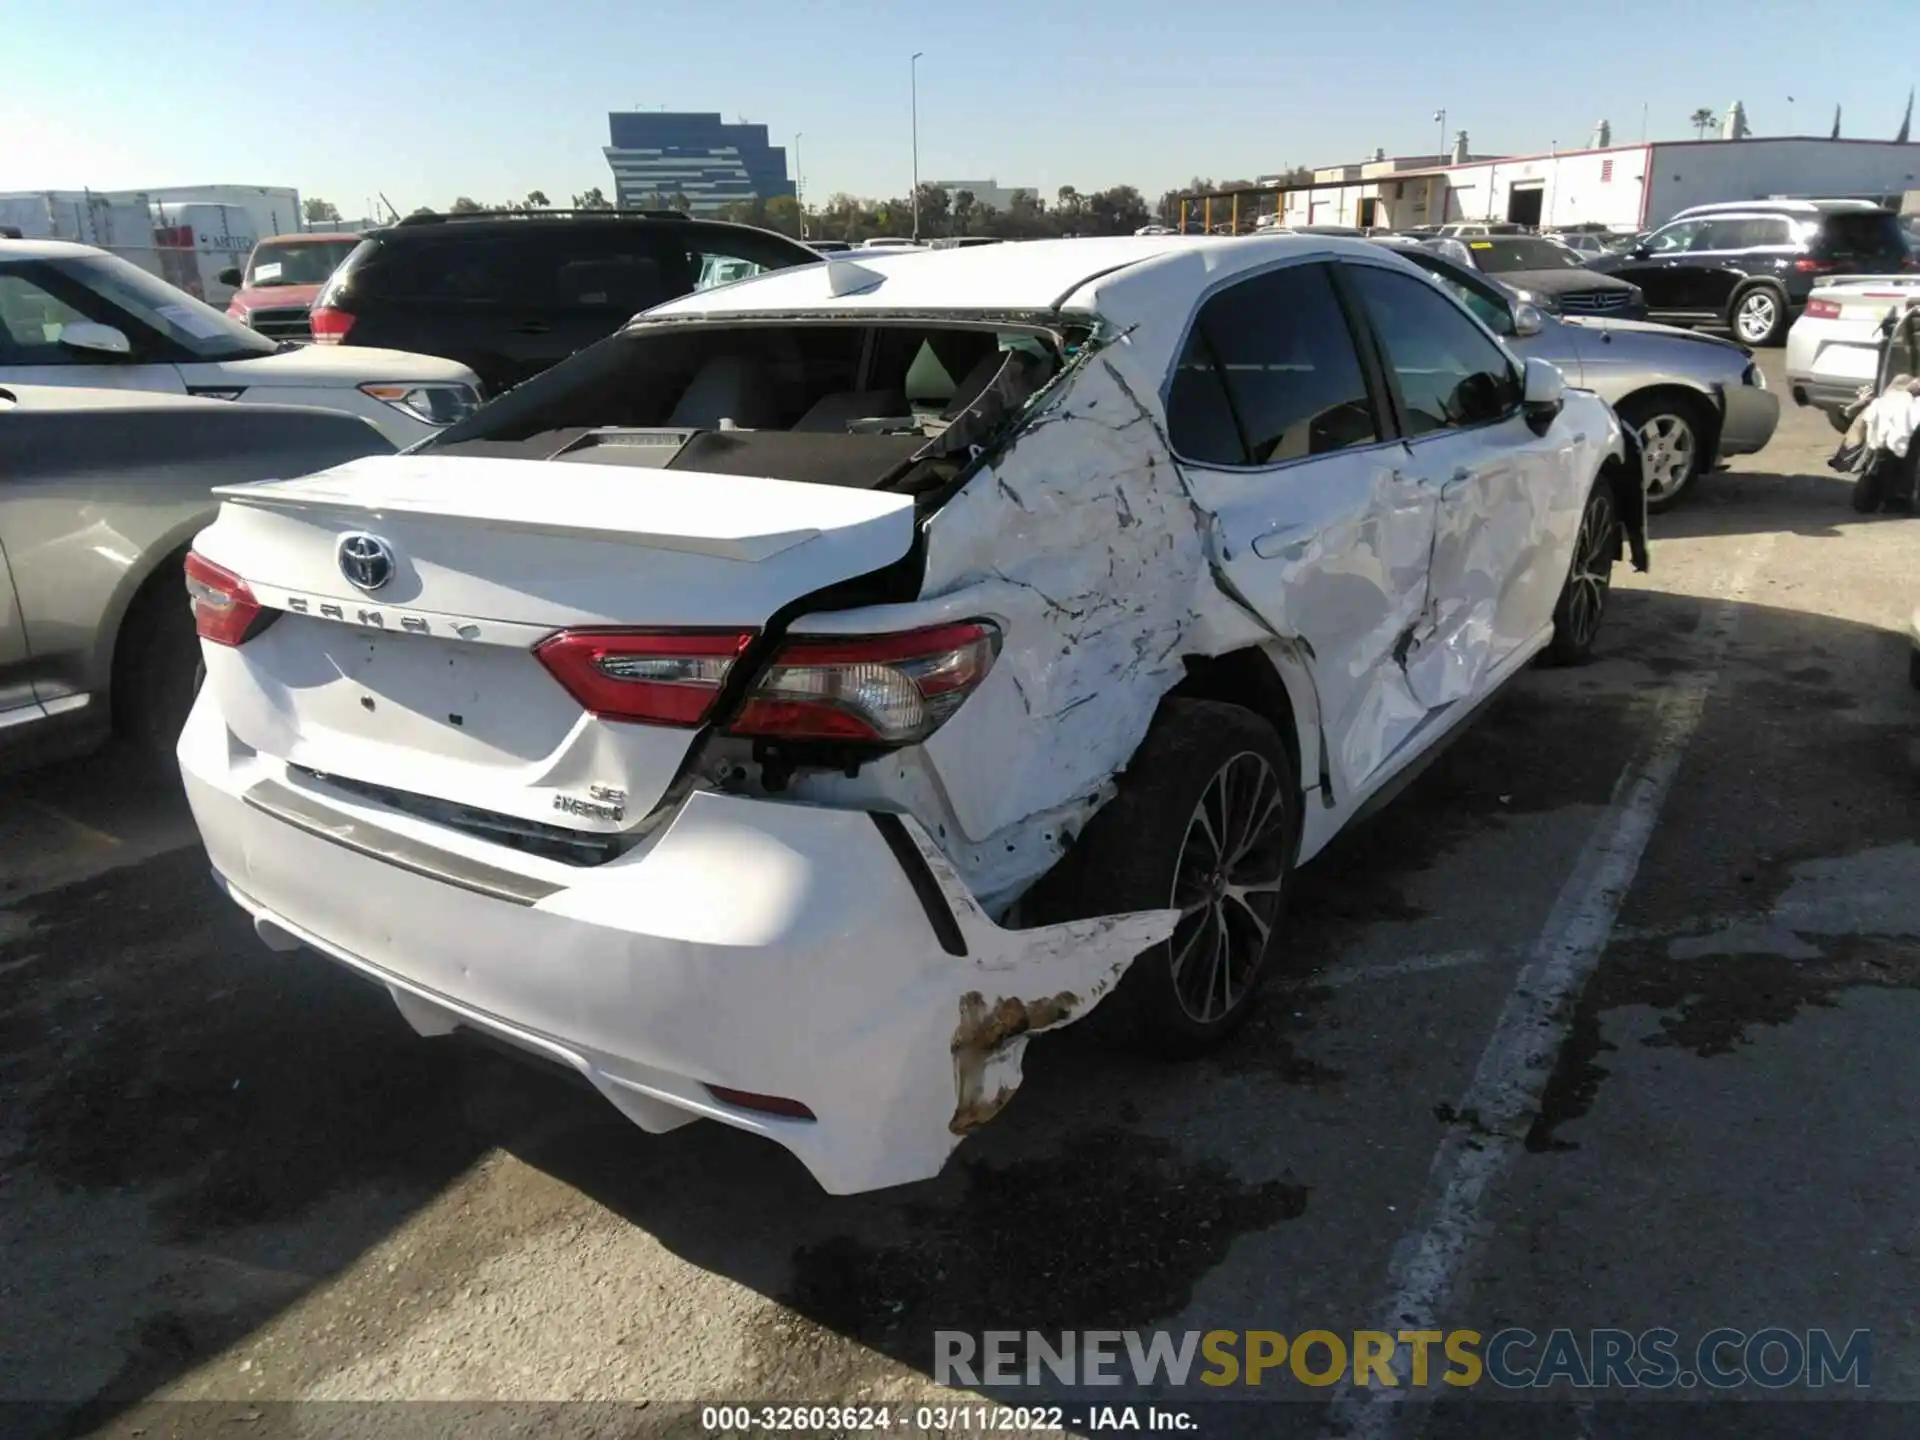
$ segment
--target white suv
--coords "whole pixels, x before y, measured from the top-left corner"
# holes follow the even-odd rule
[[[1622,532],[1644,526],[1637,461],[1611,410],[1540,360],[1522,364],[1433,281],[1379,246],[1321,238],[1123,237],[835,259],[683,297],[510,393],[420,451],[231,491],[187,567],[208,673],[178,753],[215,874],[273,947],[309,946],[384,986],[420,1032],[480,1031],[572,1066],[647,1131],[713,1118],[788,1146],[832,1192],[928,1177],[1015,1092],[1027,1036],[1079,1019],[1159,1052],[1196,1053],[1232,1033],[1281,947],[1281,907],[1292,871],[1539,654],[1576,662],[1594,645]]]
[[[301,346],[268,338],[117,256],[93,247],[65,242],[0,240],[0,383],[128,389],[344,411],[369,421],[398,448],[426,439],[472,412],[481,401],[480,381],[466,366],[437,357],[373,348],[342,349]]]

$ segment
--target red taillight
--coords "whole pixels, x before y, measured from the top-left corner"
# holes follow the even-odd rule
[[[339,344],[345,341],[354,323],[356,317],[350,312],[330,306],[316,306],[309,311],[310,324],[313,341],[319,344]]]
[[[710,1084],[705,1087],[717,1099],[726,1104],[783,1118],[811,1121],[816,1119],[814,1112],[802,1102],[790,1098],[743,1091]]]
[[[1828,260],[1817,259],[1806,257],[1799,257],[1794,260],[1793,265],[1795,271],[1801,273],[1827,273],[1833,271],[1836,267],[1835,262]]]
[[[703,724],[734,662],[755,636],[753,631],[620,631],[580,630],[561,632],[541,642],[533,653],[583,708],[603,718],[685,728]]]
[[[1822,299],[1812,299],[1807,304],[1803,313],[1807,318],[1830,319],[1838,318],[1842,312],[1841,304],[1833,301]]]
[[[793,639],[784,644],[755,683],[730,731],[738,735],[796,740],[837,740],[895,745],[915,743],[932,734],[985,679],[998,653],[1000,633],[991,623],[973,621],[887,635]]]
[[[247,638],[262,608],[243,580],[195,552],[189,552],[185,564],[185,581],[194,614],[197,634],[202,638],[222,645],[237,646]]]

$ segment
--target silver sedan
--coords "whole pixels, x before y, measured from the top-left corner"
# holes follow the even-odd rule
[[[1662,511],[1679,502],[1698,476],[1728,457],[1757,452],[1769,442],[1778,422],[1779,404],[1748,349],[1725,339],[1647,322],[1551,316],[1521,301],[1497,281],[1459,266],[1421,245],[1401,245],[1394,248],[1453,292],[1520,356],[1548,359],[1562,370],[1569,383],[1599,393],[1638,434],[1643,450],[1649,510]]]
[[[199,651],[181,566],[190,541],[218,512],[213,486],[303,475],[363,456],[393,452],[393,445],[365,419],[332,411],[228,402],[147,392],[9,384],[0,390],[0,766],[92,749],[115,728],[151,755],[169,756],[191,704]]]

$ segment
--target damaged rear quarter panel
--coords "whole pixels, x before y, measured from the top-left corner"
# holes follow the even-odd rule
[[[1022,822],[1097,795],[1122,770],[1144,736],[1160,699],[1181,681],[1204,612],[1234,608],[1213,584],[1202,525],[1148,400],[1156,383],[1128,375],[1124,340],[1090,355],[1047,395],[1004,450],[990,459],[928,524],[923,596],[957,612],[992,613],[1004,626],[1003,650],[985,686],[926,745],[964,835],[977,841],[1000,835]]]

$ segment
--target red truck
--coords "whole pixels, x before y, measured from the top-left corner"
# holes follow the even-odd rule
[[[262,239],[252,251],[244,268],[229,269],[220,275],[221,282],[238,287],[228,306],[227,315],[271,338],[306,342],[312,338],[308,312],[321,287],[363,238],[354,232],[288,234]]]

